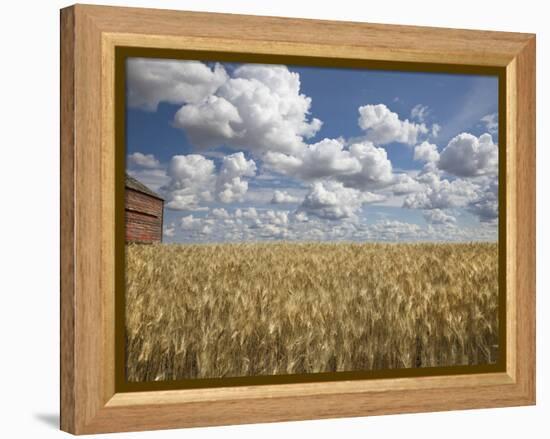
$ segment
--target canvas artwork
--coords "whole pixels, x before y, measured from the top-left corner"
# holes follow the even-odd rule
[[[330,373],[388,371],[497,364],[502,353],[499,328],[499,78],[488,75],[203,61],[155,58],[127,58],[125,68],[125,375],[133,383],[242,377],[299,376]]]

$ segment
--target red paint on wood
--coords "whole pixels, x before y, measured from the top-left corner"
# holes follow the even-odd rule
[[[163,201],[150,195],[126,188],[125,195],[125,216],[126,242],[132,242],[153,243],[162,241],[163,207]]]

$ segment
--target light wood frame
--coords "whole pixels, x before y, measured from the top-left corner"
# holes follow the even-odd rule
[[[325,21],[79,5],[61,10],[61,429],[76,434],[369,415],[535,404],[535,35],[525,34]],[[505,67],[506,71],[506,219],[506,277],[506,371],[501,373],[309,383],[122,393],[116,393],[114,382],[114,140],[114,55],[116,46],[129,46],[337,58]]]

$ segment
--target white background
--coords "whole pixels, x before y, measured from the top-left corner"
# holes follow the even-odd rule
[[[1,294],[0,333],[2,337],[0,367],[0,436],[7,438],[17,437],[44,438],[65,435],[57,430],[59,395],[59,81],[59,9],[69,3],[57,0],[13,1],[3,2],[0,17],[1,48],[0,82],[0,191],[2,198],[0,214],[0,290]],[[385,437],[434,438],[497,437],[501,438],[548,437],[550,409],[549,368],[549,320],[543,318],[548,308],[550,238],[544,226],[550,221],[548,199],[550,174],[545,168],[550,164],[548,148],[548,54],[548,12],[543,10],[546,2],[533,0],[495,1],[464,0],[451,2],[398,0],[376,1],[340,0],[330,2],[286,0],[152,1],[154,0],[113,1],[107,4],[281,16],[527,32],[537,33],[538,91],[537,95],[538,231],[537,247],[538,277],[537,317],[538,322],[537,407],[530,407],[270,424],[120,434],[115,437],[173,437],[202,438],[237,437],[241,438],[272,437]]]

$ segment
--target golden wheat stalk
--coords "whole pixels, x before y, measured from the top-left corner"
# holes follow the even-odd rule
[[[127,333],[127,376],[129,381],[142,381],[305,373],[458,365],[491,364],[498,358],[498,245],[493,243],[445,244],[265,243],[186,245],[127,245],[126,329]]]

